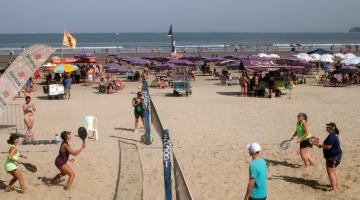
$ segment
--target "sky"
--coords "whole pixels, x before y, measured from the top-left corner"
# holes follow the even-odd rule
[[[55,0],[0,0],[0,33],[62,33],[64,29],[78,33],[131,32],[166,32],[172,23],[176,32],[346,32],[354,26],[360,26],[360,0]]]

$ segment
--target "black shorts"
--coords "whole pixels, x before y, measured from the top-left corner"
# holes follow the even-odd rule
[[[300,142],[300,149],[308,148],[312,148],[314,146],[310,143],[310,139],[306,139],[306,140]]]
[[[342,155],[338,155],[340,156],[337,156],[333,158],[326,159],[326,166],[330,168],[336,168],[341,162]]]
[[[261,198],[256,198],[250,197],[249,200],[266,200],[267,197]]]
[[[141,118],[139,117],[144,118],[145,116],[145,112],[141,111],[143,112],[136,112],[135,110],[134,114],[136,119]]]

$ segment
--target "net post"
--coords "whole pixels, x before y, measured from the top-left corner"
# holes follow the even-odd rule
[[[149,96],[148,85],[147,81],[142,81],[143,86],[142,90],[144,101],[145,119],[145,143],[146,145],[150,145],[151,144],[150,133],[150,100]]]
[[[170,157],[171,155],[169,137],[169,131],[166,129],[162,131],[163,150],[163,157],[164,175],[165,194],[165,200],[172,200],[172,188],[171,172],[171,161]]]

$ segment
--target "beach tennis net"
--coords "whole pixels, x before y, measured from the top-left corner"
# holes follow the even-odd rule
[[[183,174],[178,160],[172,147],[173,147],[171,141],[170,142],[170,146],[172,154],[173,162],[173,171],[175,183],[175,190],[176,200],[193,200],[191,193],[185,178]],[[155,130],[159,135],[161,137],[164,130],[160,119],[156,109],[153,103],[151,97],[150,100],[150,108],[151,122]]]

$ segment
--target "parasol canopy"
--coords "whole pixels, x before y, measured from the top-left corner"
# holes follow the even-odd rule
[[[351,53],[348,53],[344,55],[344,59],[347,60],[353,59],[357,57],[357,56]]]
[[[328,54],[332,54],[332,52],[324,49],[315,49],[317,50],[309,51],[308,54],[316,54],[321,55]]]
[[[349,65],[356,65],[360,63],[360,57],[353,57],[355,58],[348,59],[341,61],[342,64]]]
[[[106,71],[106,72],[113,73],[125,73],[129,71],[130,70],[126,67],[122,65],[120,65],[116,63],[111,63],[104,66],[104,67]]]
[[[334,73],[340,73],[344,74],[351,73],[349,74],[354,73],[358,73],[360,70],[360,69],[354,66],[346,66],[339,69],[334,71]]]
[[[54,73],[58,73],[71,72],[78,70],[78,67],[76,65],[66,64],[60,64],[56,66],[51,69]]]

